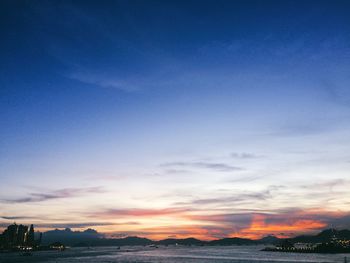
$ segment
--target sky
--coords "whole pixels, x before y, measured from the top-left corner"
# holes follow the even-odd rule
[[[304,233],[314,233],[329,227],[350,228],[350,1],[331,1],[251,1],[169,1],[140,0],[124,1],[48,1],[4,0],[0,4],[0,223],[2,228],[11,223],[35,224],[37,231],[68,227],[79,230],[93,228],[111,237],[135,235],[157,239],[172,237],[194,237],[208,240],[225,237],[258,238],[272,234],[282,238]]]

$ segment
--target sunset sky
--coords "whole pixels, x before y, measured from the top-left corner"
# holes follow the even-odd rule
[[[2,0],[0,7],[0,229],[11,223],[35,224],[37,230],[68,227],[78,230],[93,228],[112,237],[135,235],[157,239],[172,237],[193,237],[211,239],[234,236],[256,238],[271,234],[281,237],[316,232],[329,227],[350,228],[350,1],[227,1],[167,1],[140,0],[122,1],[37,1]]]

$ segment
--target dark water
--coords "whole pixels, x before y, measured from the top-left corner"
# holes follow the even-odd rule
[[[335,262],[342,263],[346,255],[312,254],[284,253],[259,251],[263,247],[257,246],[238,246],[216,247],[172,247],[161,247],[157,248],[141,247],[123,247],[119,250],[113,247],[103,247],[87,249],[88,248],[74,248],[61,252],[56,251],[34,252],[32,256],[24,256],[19,253],[0,254],[0,263],[40,262],[51,263],[96,263],[132,262],[149,263],[149,262],[162,263],[166,262],[173,263],[197,263],[201,262],[206,263],[224,263],[228,262],[237,263],[245,263],[272,262],[276,263],[313,262],[326,262],[331,263]]]

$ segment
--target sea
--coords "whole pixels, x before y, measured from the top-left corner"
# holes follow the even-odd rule
[[[27,263],[34,262],[57,263],[117,263],[121,262],[126,263],[136,262],[143,263],[208,263],[255,263],[262,262],[284,263],[307,262],[311,263],[318,262],[331,263],[335,262],[344,263],[347,256],[350,263],[350,254],[308,254],[277,252],[270,252],[260,251],[264,247],[258,246],[189,246],[176,246],[140,247],[134,246],[132,247],[103,247],[81,248],[69,248],[63,251],[38,251],[34,252],[30,255],[24,255],[18,252],[6,253],[0,253],[0,263],[19,263],[23,262]]]

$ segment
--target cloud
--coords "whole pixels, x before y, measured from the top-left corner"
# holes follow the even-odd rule
[[[227,213],[219,214],[193,215],[189,215],[189,219],[195,222],[199,222],[203,225],[207,225],[206,229],[210,227],[213,232],[216,230],[220,230],[220,235],[223,237],[227,237],[232,236],[232,233],[239,233],[243,229],[249,228],[253,218],[254,214],[249,212],[247,213]],[[222,230],[226,230],[223,234]]]
[[[105,74],[88,72],[72,72],[71,74],[67,75],[68,78],[79,81],[86,84],[94,85],[105,88],[111,88],[121,90],[127,92],[133,92],[138,90],[139,88],[135,85],[130,84],[130,82],[126,82],[119,79],[117,77]]]
[[[118,223],[112,222],[93,222],[73,223],[69,222],[65,223],[49,223],[41,224],[43,223],[35,224],[36,227],[43,228],[86,228],[100,226],[106,226],[125,225],[137,225],[140,223],[132,221],[127,221],[129,222],[122,222]]]
[[[343,186],[350,185],[350,180],[346,180],[341,178],[337,178],[339,179],[335,179],[321,182],[316,182],[312,184],[306,185],[301,185],[302,188],[311,189],[327,189],[331,191],[333,191],[333,187],[334,188],[338,186]]]
[[[245,152],[241,153],[234,152],[229,155],[233,158],[240,159],[253,159],[260,158],[260,156],[250,153],[243,153]]]
[[[345,228],[350,226],[349,222],[350,216],[349,212],[334,211],[330,211],[315,209],[301,210],[303,209],[291,209],[270,214],[262,214],[256,215],[249,229],[242,231],[243,234],[248,232],[262,235],[271,234],[277,234],[282,232],[286,235],[293,236],[297,234],[315,232],[319,231],[323,229],[332,227],[341,228]]]
[[[82,196],[87,195],[93,193],[101,193],[106,192],[100,187],[91,187],[89,188],[68,188],[56,190],[49,193],[31,193],[26,197],[19,198],[15,199],[3,199],[2,202],[11,203],[23,203],[40,202],[49,200],[66,198]]]
[[[236,236],[254,238],[260,238],[267,235],[273,234],[280,237],[293,236],[298,234],[313,233],[329,227],[346,228],[350,226],[349,220],[350,216],[350,212],[331,211],[312,209],[304,209],[291,208],[289,209],[284,209],[267,212],[228,213],[203,215],[189,215],[189,219],[202,222],[207,224],[211,223],[215,226],[222,226],[228,229],[231,228],[230,236]]]
[[[36,223],[32,221],[28,221],[28,219],[32,219],[34,218],[26,217],[0,217],[6,219],[11,218],[12,220],[19,219],[17,220],[22,220],[22,222],[26,222],[23,224],[30,224],[34,223],[35,228],[38,229],[46,228],[53,229],[64,229],[68,228],[72,229],[79,228],[79,229],[83,228],[87,228],[103,226],[127,226],[140,225],[140,223],[135,221],[115,222],[76,222],[54,223]],[[0,227],[6,227],[10,224],[7,222],[0,222]]]
[[[225,182],[233,183],[244,182],[251,182],[262,178],[264,176],[258,175],[245,176],[247,175],[243,176],[242,176],[231,179],[225,180]]]
[[[329,226],[332,227],[347,229],[349,229],[350,227],[350,213],[348,213],[341,216],[334,218],[329,218],[328,221]]]
[[[214,162],[210,162],[198,161],[196,162],[172,162],[161,164],[162,167],[173,167],[178,168],[183,167],[196,168],[213,170],[222,172],[226,172],[239,171],[244,169],[242,168],[230,165],[224,163]]]
[[[7,220],[20,220],[33,219],[37,219],[37,217],[23,216],[0,216],[0,218]]]
[[[293,208],[289,209],[277,211],[275,213],[271,214],[266,217],[266,222],[270,224],[277,224],[282,221],[283,222],[302,220],[316,220],[325,224],[325,227],[350,227],[349,218],[350,220],[350,212],[338,211],[333,211],[318,209],[308,209]]]
[[[91,217],[116,218],[114,217],[148,217],[165,216],[170,215],[181,214],[190,211],[186,208],[174,208],[152,209],[146,209],[130,208],[128,209],[110,209],[90,214]]]
[[[263,192],[259,192],[243,193],[232,195],[225,197],[215,198],[201,199],[193,200],[190,204],[199,205],[218,204],[222,205],[223,204],[228,204],[245,202],[255,200],[265,200],[271,197],[270,193],[269,191],[265,191]]]
[[[190,171],[183,169],[168,169],[164,171],[166,174],[185,174],[190,173]]]
[[[195,214],[190,212],[182,214],[183,218],[187,219],[188,224],[175,226],[174,225],[139,228],[137,230],[123,231],[115,234],[119,236],[136,235],[140,235],[155,239],[160,239],[175,235],[178,238],[194,237],[202,239],[211,239],[227,237],[240,237],[258,239],[271,234],[283,238],[307,233],[313,234],[330,227],[346,227],[349,223],[350,214],[345,212],[338,212],[322,210],[303,210],[291,208],[287,209],[275,210],[267,212],[253,212],[231,213],[209,214],[210,210],[204,214],[197,214],[201,212],[197,210]]]
[[[289,217],[287,216],[280,221],[273,224],[269,224],[268,221],[270,215],[257,215],[259,214],[253,216],[250,226],[246,228],[239,231],[238,235],[251,238],[260,238],[264,236],[272,234],[279,237],[292,236],[298,233],[303,233],[313,231],[318,231],[326,227],[328,225],[316,218],[312,219],[287,218]]]
[[[240,191],[242,192],[237,191],[233,194],[228,195],[219,197],[209,198],[198,199],[194,199],[188,202],[179,202],[175,204],[179,205],[217,205],[215,206],[221,205],[244,204],[254,202],[256,202],[260,200],[267,200],[273,197],[272,193],[280,189],[283,186],[279,186],[272,185],[267,188],[267,189],[260,191],[252,192],[244,191]]]

